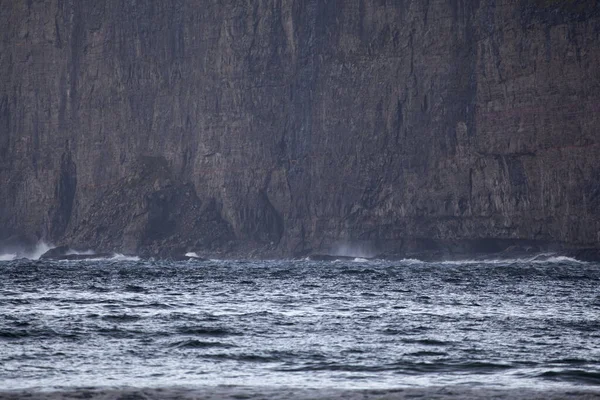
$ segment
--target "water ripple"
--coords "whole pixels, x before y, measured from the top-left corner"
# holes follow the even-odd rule
[[[426,263],[415,260],[261,261],[168,262],[128,260],[100,260],[62,263],[21,260],[0,262],[0,380],[8,388],[53,386],[57,382],[67,385],[83,386],[106,382],[116,385],[184,386],[192,381],[199,384],[244,384],[248,382],[295,386],[375,387],[470,385],[545,388],[549,385],[572,388],[600,385],[600,325],[598,321],[600,265],[546,257],[527,260],[503,260]]]

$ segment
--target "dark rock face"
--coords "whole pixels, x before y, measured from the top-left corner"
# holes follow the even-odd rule
[[[600,248],[600,4],[594,0],[545,1],[467,0],[416,1],[316,0],[125,2],[54,0],[38,1],[0,0],[0,200],[0,239],[23,235],[95,250],[180,255],[187,251],[284,255],[319,253],[339,243],[372,243],[378,251],[391,253],[423,248],[469,250],[486,240],[513,245],[520,240],[566,247]]]
[[[68,246],[59,246],[49,250],[40,256],[40,260],[86,260],[100,258],[109,258],[114,254],[108,253],[97,253],[83,254],[73,253],[71,248]]]
[[[226,243],[234,238],[230,227],[221,217],[213,201],[204,203],[199,199],[192,185],[175,181],[166,159],[159,157],[140,157],[139,161],[132,166],[129,176],[108,187],[84,213],[85,217],[63,237],[70,243],[104,252],[118,249],[126,253],[160,257],[183,256],[188,250],[197,248],[215,251],[224,247]]]
[[[596,248],[586,248],[584,249],[572,250],[568,255],[581,261],[592,262],[600,262],[600,249]]]

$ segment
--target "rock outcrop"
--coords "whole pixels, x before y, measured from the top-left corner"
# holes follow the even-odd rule
[[[291,256],[323,251],[341,244],[371,246],[378,252],[481,250],[511,246],[521,241],[567,248],[600,248],[600,3],[595,0],[414,0],[392,1],[344,0],[104,1],[90,0],[0,1],[0,238],[31,237],[102,251],[134,252],[151,255],[185,251]]]

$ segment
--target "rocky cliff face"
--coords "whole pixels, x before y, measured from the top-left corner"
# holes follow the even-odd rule
[[[333,248],[340,244],[367,245],[378,251],[405,251],[448,246],[466,250],[519,241],[600,248],[600,2],[593,0],[422,0],[382,1],[354,0],[256,0],[192,1],[0,0],[0,239],[18,235],[104,250],[157,253],[162,248],[232,252],[258,250],[263,254],[292,255]]]

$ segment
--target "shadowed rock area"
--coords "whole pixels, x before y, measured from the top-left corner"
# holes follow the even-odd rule
[[[258,256],[298,256],[335,253],[337,244],[370,244],[372,253],[401,257],[408,254],[451,255],[484,251],[501,252],[514,245],[579,252],[590,258],[600,246],[600,68],[600,4],[594,0],[544,1],[476,0],[397,1],[313,0],[130,2],[0,0],[0,38],[0,241],[13,242],[15,238],[43,239],[61,246],[175,258],[186,253]]]
[[[119,181],[106,189],[85,213],[86,217],[67,234],[65,240],[70,243],[77,243],[81,246],[107,252],[113,249],[120,249],[126,253],[162,258],[179,257],[196,248],[212,251],[222,250],[227,245],[232,246],[234,238],[230,227],[221,217],[214,202],[203,203],[197,196],[192,185],[174,181],[168,164],[164,158],[152,157],[142,157],[132,170],[130,176]]]

